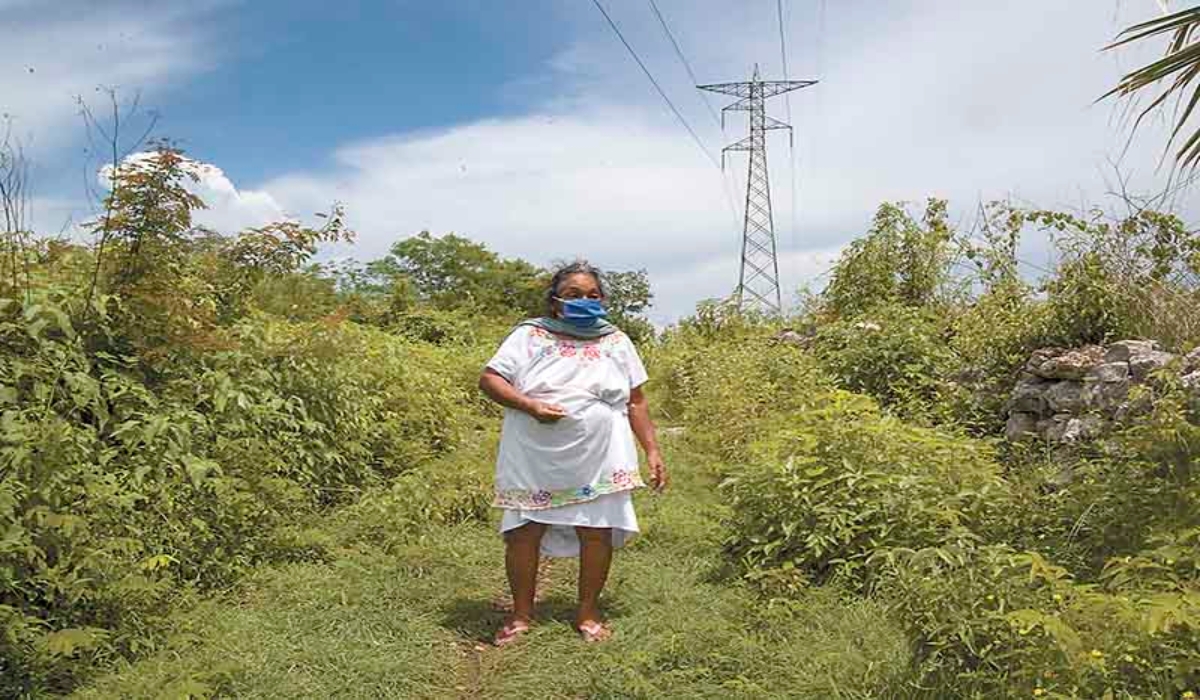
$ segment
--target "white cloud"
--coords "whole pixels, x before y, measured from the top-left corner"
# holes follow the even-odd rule
[[[1069,206],[1105,198],[1107,161],[1120,155],[1126,134],[1114,120],[1115,106],[1092,102],[1118,79],[1123,65],[1098,51],[1132,15],[1117,19],[1108,11],[1085,12],[1075,1],[1013,3],[923,3],[830,7],[826,37],[813,36],[810,18],[797,9],[791,24],[796,30],[791,77],[809,76],[820,62],[829,66],[822,83],[791,98],[800,164],[798,231],[792,231],[786,140],[773,138],[770,156],[784,289],[793,290],[814,276],[814,263],[828,264],[840,246],[863,231],[880,201],[949,197],[964,217],[982,199],[1014,197],[1046,206]],[[354,143],[337,149],[331,171],[284,175],[261,185],[294,211],[316,211],[335,199],[344,202],[361,237],[354,253],[365,258],[381,255],[395,241],[426,228],[436,233],[453,231],[484,242],[498,251],[540,262],[582,254],[605,266],[649,268],[658,303],[654,315],[661,320],[689,311],[697,299],[727,294],[737,279],[740,225],[730,212],[717,172],[663,107],[618,43],[604,30],[585,36],[552,63],[560,88],[530,115]],[[681,41],[703,73],[717,81],[742,79],[755,58],[778,56],[769,11],[726,12],[707,6],[662,3]],[[736,114],[721,137],[654,24],[638,23],[640,10],[621,5],[618,20],[713,151],[745,128]],[[1152,124],[1121,163],[1136,188],[1152,189],[1164,179],[1155,169],[1163,131]],[[734,157],[729,165],[741,182],[745,159]],[[777,99],[770,112],[782,118],[786,105]],[[778,66],[764,63],[764,74],[778,78]],[[823,59],[811,50],[817,40],[825,42]],[[1120,57],[1127,66],[1146,54]]]
[[[4,36],[4,50],[0,56],[0,112],[12,118],[15,134],[30,144],[30,154],[35,162],[51,160],[60,150],[84,140],[84,129],[76,99],[82,96],[97,112],[104,113],[106,97],[96,89],[100,87],[116,89],[127,102],[140,92],[149,98],[169,83],[201,70],[211,59],[210,50],[194,24],[195,17],[217,3],[212,0],[202,0],[174,5],[114,1],[101,6],[85,0],[57,0],[53,3],[9,0],[0,17],[0,36]]]
[[[233,233],[249,227],[259,227],[272,222],[290,218],[271,194],[260,190],[237,189],[220,168],[207,163],[195,163],[194,169],[200,181],[189,183],[189,187],[206,203],[206,208],[195,213],[194,218],[196,223],[223,233]]]
[[[221,233],[231,234],[250,227],[260,227],[269,223],[289,218],[283,209],[271,194],[258,190],[239,190],[219,167],[184,157],[180,165],[181,170],[196,179],[185,178],[182,182],[188,191],[198,196],[206,207],[193,213],[193,223]],[[127,157],[122,163],[134,167],[158,157],[155,152],[138,152]],[[96,177],[102,189],[110,187],[112,166],[103,166]]]
[[[1004,3],[910,2],[789,3],[790,77],[818,77],[822,84],[791,96],[801,189],[794,231],[785,136],[772,136],[770,162],[784,288],[791,291],[826,269],[842,245],[865,230],[880,201],[949,197],[959,218],[969,216],[978,200],[1010,197],[1049,207],[1101,202],[1113,177],[1108,162],[1121,157],[1128,133],[1116,103],[1093,104],[1129,68],[1154,53],[1152,48],[1112,54],[1098,52],[1123,26],[1158,12],[1153,0],[1138,0],[1111,6],[1074,0],[1025,0]],[[549,88],[527,114],[336,145],[331,169],[286,173],[240,191],[218,170],[205,182],[211,220],[226,231],[282,213],[322,211],[334,200],[345,204],[360,242],[327,252],[369,259],[384,254],[392,243],[426,228],[436,234],[453,231],[541,264],[581,254],[612,268],[647,267],[658,300],[653,314],[660,322],[690,311],[695,301],[728,293],[737,279],[740,223],[731,212],[718,173],[688,138],[592,7],[582,3],[566,21],[583,31],[533,82]],[[660,0],[660,5],[703,82],[745,79],[756,60],[767,77],[781,77],[773,3],[745,3],[732,12],[727,3]],[[624,31],[712,152],[744,135],[744,115],[731,114],[728,133],[721,134],[644,4],[609,3]],[[1154,190],[1165,178],[1157,169],[1165,128],[1158,122],[1141,132],[1121,162],[1134,190]],[[192,64],[172,64],[148,38],[141,64],[160,77]],[[739,153],[729,161],[733,179],[744,179],[745,159]],[[783,119],[786,102],[776,99],[770,114]],[[1181,200],[1188,213],[1197,213],[1195,200]]]

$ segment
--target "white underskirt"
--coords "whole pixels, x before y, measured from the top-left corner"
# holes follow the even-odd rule
[[[617,493],[604,495],[587,502],[537,510],[505,509],[500,524],[501,534],[532,521],[549,525],[541,541],[540,550],[542,555],[550,557],[578,557],[581,548],[574,527],[579,526],[605,528],[611,528],[613,547],[622,547],[638,533],[639,529],[630,490]]]

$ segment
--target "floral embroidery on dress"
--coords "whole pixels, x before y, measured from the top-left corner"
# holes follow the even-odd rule
[[[539,327],[531,327],[529,332],[532,343],[528,353],[529,358],[553,355],[586,361],[596,361],[607,357],[611,358],[625,335],[620,332],[612,333],[594,340],[573,340],[557,336]]]
[[[645,485],[636,469],[628,470],[617,469],[613,471],[609,479],[575,488],[562,489],[558,491],[513,489],[497,491],[492,506],[509,509],[537,510],[558,507],[592,500],[598,496],[644,487]]]

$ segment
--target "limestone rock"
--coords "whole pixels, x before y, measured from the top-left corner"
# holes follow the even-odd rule
[[[1124,362],[1108,362],[1093,367],[1085,378],[1085,380],[1093,380],[1105,383],[1110,383],[1127,381],[1130,375],[1130,368],[1128,364]]]
[[[1129,393],[1130,384],[1129,380],[1106,382],[1094,380],[1085,382],[1081,397],[1083,406],[1087,410],[1106,412],[1114,411],[1125,402]]]
[[[1034,414],[1017,412],[1014,412],[1009,415],[1005,428],[1005,435],[1008,440],[1012,442],[1017,442],[1029,439],[1037,436],[1037,418]]]
[[[1062,434],[1060,438],[1062,442],[1073,443],[1092,439],[1100,435],[1105,424],[1103,420],[1097,416],[1082,416],[1069,419],[1063,427]]]
[[[1101,363],[1105,357],[1105,350],[1098,346],[1086,346],[1082,348],[1062,351],[1051,349],[1035,352],[1027,366],[1027,370],[1036,375],[1046,379],[1059,379],[1078,380],[1083,378],[1091,368]]]
[[[793,330],[783,330],[775,336],[775,341],[782,343],[802,347],[807,344],[807,339],[799,333]]]
[[[1015,387],[1009,401],[1009,410],[1018,413],[1029,413],[1037,415],[1042,415],[1048,412],[1048,403],[1045,397],[1045,392],[1052,384],[1039,377],[1029,374],[1024,374]]]
[[[1108,347],[1086,346],[1078,349],[1044,348],[1032,353],[1009,398],[1005,435],[1011,442],[1037,437],[1052,443],[1075,443],[1098,438],[1114,424],[1122,424],[1151,410],[1157,390],[1153,380],[1156,372],[1173,370],[1182,363],[1181,384],[1200,401],[1200,348],[1194,349],[1183,358],[1163,350],[1155,340],[1130,340],[1117,341]]]
[[[1135,382],[1143,382],[1150,378],[1150,375],[1162,369],[1175,360],[1177,356],[1167,352],[1156,350],[1151,350],[1143,353],[1134,355],[1129,361],[1130,373]]]
[[[1109,345],[1104,357],[1104,362],[1123,362],[1128,363],[1135,355],[1142,355],[1161,349],[1157,341],[1149,340],[1121,340]]]
[[[1083,391],[1084,391],[1084,384],[1078,381],[1068,381],[1055,382],[1045,391],[1044,396],[1051,410],[1057,413],[1074,413],[1082,410],[1085,406]]]
[[[1037,422],[1036,426],[1037,432],[1043,436],[1046,441],[1053,442],[1061,442],[1072,417],[1068,414],[1057,414]]]
[[[1185,355],[1184,360],[1184,371],[1186,375],[1200,370],[1200,347],[1197,347]]]

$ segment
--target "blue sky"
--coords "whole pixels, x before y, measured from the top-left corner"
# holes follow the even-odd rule
[[[745,159],[736,155],[723,175],[688,137],[588,0],[376,0],[372,2],[0,0],[0,106],[34,161],[34,222],[47,233],[87,217],[86,187],[99,162],[89,156],[74,96],[102,105],[96,86],[111,86],[161,115],[154,134],[172,138],[207,165],[198,193],[211,205],[200,221],[230,232],[284,215],[305,218],[339,200],[347,209],[359,241],[321,254],[371,259],[408,234],[453,231],[541,264],[582,254],[605,267],[648,269],[658,299],[652,315],[661,324],[690,311],[699,299],[726,294],[736,280],[740,222],[726,200],[743,198]],[[1100,53],[1123,25],[1159,13],[1159,0],[1012,0],[1003,4],[949,0],[784,0],[790,77],[820,78],[820,85],[792,95],[797,197],[791,196],[792,155],[781,133],[769,145],[783,281],[788,290],[819,280],[844,244],[864,231],[879,202],[945,196],[965,223],[980,200],[1007,198],[1048,207],[1108,205],[1118,169],[1136,191],[1160,189],[1163,124],[1154,121],[1127,147],[1127,114],[1118,103],[1094,101],[1147,52]],[[781,77],[778,17],[774,0],[656,0],[702,82],[745,79],[756,62],[768,77]],[[699,135],[709,156],[745,134],[740,114],[719,130],[644,0],[603,0],[606,7]],[[1046,241],[1030,239],[1025,255],[1045,262]],[[1176,204],[1195,214],[1194,196],[1186,192]],[[788,105],[779,98],[770,113],[783,119]]]
[[[222,60],[177,91],[163,109],[163,129],[240,180],[257,181],[288,170],[317,168],[328,164],[331,144],[436,128],[522,112],[536,87],[515,82],[536,74],[566,43],[551,3],[541,0],[501,3],[478,0],[444,3],[399,0],[390,2],[301,3],[276,1],[247,3],[207,20],[213,40],[220,36]]]

